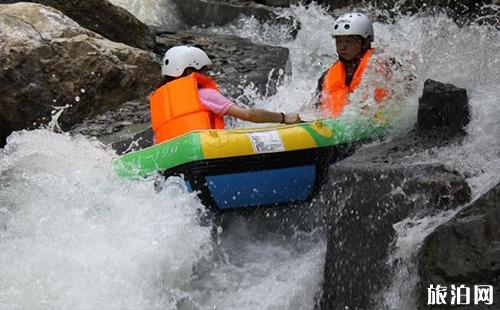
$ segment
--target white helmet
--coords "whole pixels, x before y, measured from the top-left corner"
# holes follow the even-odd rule
[[[349,35],[359,35],[366,39],[371,36],[371,41],[375,40],[374,39],[374,32],[372,23],[369,18],[365,15],[357,12],[344,14],[337,18],[334,24],[332,36],[336,36]]]
[[[211,65],[211,61],[205,52],[201,49],[196,47],[188,46],[176,46],[167,50],[162,60],[162,75],[177,77],[181,76],[186,68],[192,67],[198,70],[207,65]]]

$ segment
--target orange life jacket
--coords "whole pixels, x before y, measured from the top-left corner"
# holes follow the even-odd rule
[[[197,73],[192,73],[191,75],[176,79],[158,88],[150,97],[151,122],[156,144],[176,137],[194,130],[213,129],[224,129],[224,121],[222,117],[219,117],[202,105],[199,98],[198,87],[218,90],[217,84],[210,78],[204,75]]]
[[[333,116],[339,116],[343,110],[348,101],[349,94],[355,91],[361,83],[362,77],[365,70],[372,55],[372,49],[368,49],[362,57],[350,84],[351,85],[346,85],[346,71],[345,66],[340,60],[331,66],[326,75],[322,86],[321,103],[323,110],[332,115]],[[379,103],[389,95],[389,91],[382,88],[375,88],[374,97],[377,103]]]

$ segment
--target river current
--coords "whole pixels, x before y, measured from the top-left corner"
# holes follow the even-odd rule
[[[223,224],[213,223],[206,219],[206,210],[194,194],[188,192],[180,178],[164,179],[164,191],[156,192],[154,188],[155,177],[139,181],[121,181],[114,174],[110,164],[118,155],[97,140],[44,129],[14,132],[0,153],[0,309],[313,309],[321,289],[326,241],[322,229],[296,230],[287,216],[270,212],[267,216],[286,229],[273,229],[273,225],[258,224],[247,218],[235,216]],[[466,176],[475,199],[500,181],[500,74],[500,35],[493,27],[474,23],[460,28],[445,14],[422,15],[398,15],[389,22],[375,22],[375,47],[400,60],[416,77],[412,91],[399,101],[404,112],[397,130],[402,133],[413,125],[424,80],[429,78],[467,88],[473,118],[466,129],[468,135],[462,144],[436,148],[412,155],[415,162],[442,162]],[[336,57],[329,27],[335,19],[321,7],[313,4],[284,9],[282,14],[300,20],[301,28],[294,39],[283,26],[263,24],[251,18],[243,18],[229,26],[208,28],[210,32],[232,34],[251,39],[255,43],[289,47],[292,73],[274,96],[260,99],[250,87],[244,92],[257,106],[272,110],[299,111],[307,118],[315,117],[308,109],[318,78]],[[392,286],[385,294],[385,307],[391,309],[415,309],[412,295],[416,280],[414,257],[417,246],[432,229],[452,216],[452,211],[429,218],[407,219],[395,226],[398,232],[397,249],[387,261],[400,260],[399,272],[394,277]],[[179,21],[169,1],[112,0],[152,26],[178,27]],[[367,11],[373,18],[387,14],[368,7]]]

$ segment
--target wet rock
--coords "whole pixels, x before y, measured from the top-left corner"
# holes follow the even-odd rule
[[[451,84],[445,84],[429,79],[424,82],[424,88],[422,96],[419,101],[418,117],[417,124],[417,131],[421,134],[444,138],[451,138],[457,135],[465,134],[464,127],[470,122],[470,115],[467,94],[465,89],[458,88]]]
[[[413,138],[362,149],[352,156],[330,167],[328,178],[330,180],[322,190],[323,194],[322,202],[327,210],[328,238],[324,277],[323,294],[321,305],[323,309],[379,309],[380,302],[377,298],[379,294],[389,283],[391,272],[386,259],[395,236],[394,224],[410,216],[432,213],[441,210],[456,207],[470,200],[470,190],[463,177],[441,165],[421,164],[412,164],[407,158],[414,146]]]
[[[223,1],[217,0],[174,0],[186,24],[190,26],[199,26],[203,27],[212,25],[217,26],[224,25],[232,22],[241,16],[253,16],[261,22],[267,22],[273,24],[285,25],[289,27],[292,35],[295,36],[301,25],[295,20],[282,16],[271,7],[250,1],[238,0]],[[267,0],[273,6],[287,6],[290,1],[274,0]]]
[[[291,74],[291,69],[289,59],[289,52],[287,48],[254,44],[250,40],[228,35],[220,35],[186,31],[187,32],[169,33],[163,34],[156,39],[160,47],[160,53],[162,54],[169,48],[173,46],[185,44],[197,46],[205,50],[212,61],[212,69],[211,74],[219,84],[224,93],[234,98],[243,95],[243,87],[253,84],[257,90],[262,95],[271,95],[275,94],[277,85],[281,83],[286,74]]]
[[[82,26],[99,34],[110,40],[117,42],[121,42],[131,46],[147,50],[152,50],[154,46],[154,36],[146,25],[141,22],[130,13],[124,9],[114,5],[105,0],[91,0],[79,1],[57,0],[29,0],[23,2],[33,2],[52,7],[62,12]],[[21,2],[22,1],[0,0],[0,4]]]
[[[342,0],[318,0],[317,3],[329,8],[329,9],[333,10],[334,9],[342,8],[349,5],[353,5],[357,6],[362,1]]]
[[[153,133],[150,124],[146,123],[142,124],[138,124],[131,126],[127,127],[123,130],[111,135],[106,136],[101,138],[101,141],[110,145],[119,155],[133,151],[140,150],[153,145]]]
[[[131,99],[144,97],[159,81],[160,67],[151,53],[108,40],[95,33],[83,28],[57,10],[34,3],[17,3],[6,5],[0,5],[0,52],[0,93],[9,95],[0,97],[2,131],[0,135],[4,137],[12,131],[32,127],[34,123],[39,124],[49,122],[53,106],[69,106],[59,120],[64,130],[88,116],[97,114]]]
[[[493,285],[496,304],[489,306],[483,305],[460,309],[497,309],[500,304],[498,300],[500,293],[500,183],[494,188],[458,213],[453,219],[439,227],[426,238],[420,250],[418,268],[420,279],[420,287],[419,309],[428,309],[427,302],[427,288],[432,284],[445,286],[449,289],[453,285],[459,285],[464,284],[473,290],[474,285]]]
[[[102,141],[111,144],[117,143],[119,141],[107,136],[118,138],[123,137],[131,138],[134,134],[129,133],[137,129],[142,130],[141,124],[146,124],[149,128],[150,120],[149,104],[146,97],[142,100],[125,102],[118,107],[107,111],[99,115],[86,118],[71,128],[70,132],[74,134],[81,134],[98,138]],[[123,135],[118,133],[123,130]],[[113,130],[107,130],[110,126]],[[146,147],[151,145],[142,145]],[[132,139],[128,142],[131,143]]]
[[[264,5],[251,1],[244,1],[232,0],[228,1],[210,0],[175,0],[178,8],[186,23],[191,26],[208,26],[213,25],[217,26],[226,24],[231,22],[238,18],[240,15],[253,16],[262,21],[267,21],[277,17],[277,16],[272,9]]]
[[[260,0],[256,1],[253,1],[260,4],[268,5],[266,6],[281,7],[289,7],[290,5],[299,3],[299,1],[297,0]]]
[[[412,159],[416,153],[426,152],[431,155],[434,148],[452,143],[460,143],[460,136],[454,135],[458,129],[462,130],[464,123],[450,119],[457,116],[456,109],[442,108],[444,99],[459,97],[461,106],[467,106],[465,91],[433,81],[428,81],[420,105],[420,124],[406,136],[358,150],[354,155],[330,167],[327,184],[322,190],[322,202],[325,206],[328,226],[328,236],[322,303],[322,309],[380,309],[382,304],[381,293],[389,286],[393,271],[387,263],[387,256],[391,252],[395,235],[394,225],[408,217],[420,217],[430,215],[448,209],[455,209],[469,201],[471,196],[471,191],[464,177],[441,164],[426,164],[417,159]],[[440,133],[433,135],[428,133],[437,131]],[[452,133],[447,135],[442,132]]]

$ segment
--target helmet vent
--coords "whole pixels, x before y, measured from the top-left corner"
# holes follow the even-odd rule
[[[344,26],[344,27],[346,30],[350,28],[350,26],[351,25],[347,24],[345,25]]]
[[[335,30],[338,29],[339,25],[337,23],[334,27]]]
[[[169,64],[169,60],[167,59],[165,59],[164,64],[167,65]]]

